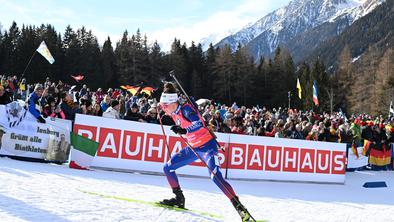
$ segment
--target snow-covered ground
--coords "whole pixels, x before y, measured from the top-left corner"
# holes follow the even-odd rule
[[[83,171],[70,169],[65,165],[59,165],[25,162],[0,157],[0,221],[49,221],[53,222],[72,221],[210,221],[241,221],[230,203],[214,184],[207,178],[199,178],[181,177],[180,181],[186,197],[186,208],[206,212],[221,216],[223,218],[213,218],[189,212],[180,212],[157,207],[89,194],[81,191],[86,191],[106,195],[123,197],[146,201],[155,201],[172,196],[164,176],[134,174],[95,170],[91,171]],[[346,185],[337,185],[251,181],[230,181],[239,195],[241,200],[256,219],[262,219],[274,222],[279,221],[383,221],[387,222],[394,221],[394,172],[382,172],[364,171],[346,174]],[[386,181],[388,188],[362,188],[363,183],[370,181]]]

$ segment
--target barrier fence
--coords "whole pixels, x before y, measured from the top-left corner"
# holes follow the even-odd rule
[[[227,173],[227,179],[251,179],[318,182],[331,183],[344,183],[346,166],[346,144],[300,140],[216,133],[219,142],[227,148],[225,152],[219,150],[219,159],[222,170]],[[147,171],[161,173],[163,166],[170,156],[186,145],[176,134],[172,133],[168,126],[164,126],[169,146],[169,154],[166,148],[165,141],[159,125],[122,120],[118,120],[77,114],[73,131],[78,134],[99,142],[97,153],[91,166],[110,169]],[[176,171],[181,174],[201,176],[208,176],[208,171],[200,169],[205,165],[197,161]]]

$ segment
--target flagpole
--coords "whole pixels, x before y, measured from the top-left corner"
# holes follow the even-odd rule
[[[29,61],[22,74],[21,79],[24,77],[25,72],[29,66],[32,60],[32,59],[36,53],[37,50],[35,50],[32,56],[31,56]]]

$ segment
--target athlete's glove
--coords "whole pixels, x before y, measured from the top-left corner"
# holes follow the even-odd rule
[[[45,124],[46,122],[46,120],[41,116],[40,115],[37,119],[39,122]]]
[[[177,125],[174,125],[170,128],[174,133],[179,134],[185,134],[187,133],[186,129],[183,128]]]

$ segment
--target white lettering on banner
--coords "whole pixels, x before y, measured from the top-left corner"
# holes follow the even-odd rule
[[[219,166],[220,168],[220,163],[217,155],[214,156],[215,166]]]
[[[316,154],[318,155],[318,169],[323,171],[328,169],[329,165],[329,154],[325,154],[325,164],[326,165],[322,166],[323,159],[322,161],[322,154],[320,153]]]
[[[261,159],[259,154],[260,154],[258,149],[255,149],[253,152],[252,157],[251,155],[251,159],[249,163],[249,166],[251,166],[255,163],[259,164],[258,165],[258,166],[262,166],[262,164]]]
[[[182,143],[180,141],[176,141],[174,145],[174,147],[171,153],[171,157],[175,154],[179,152],[181,149],[182,151],[183,146],[182,148]]]
[[[286,150],[285,151],[285,160],[284,158],[285,164],[285,168],[288,168],[289,166],[289,162],[293,163],[292,164],[292,167],[295,168],[296,168],[297,156],[297,152],[293,151],[290,153],[293,153],[292,158],[289,157],[290,151]]]
[[[224,163],[225,159],[225,157],[223,153],[218,153],[218,157],[220,165],[222,165]]]
[[[241,165],[243,163],[243,159],[242,157],[243,153],[243,149],[238,147],[233,147],[232,150],[232,154],[231,161],[232,165]]]
[[[151,138],[149,139],[148,148],[148,157],[152,157],[153,155],[152,156],[152,151],[154,150],[158,151],[158,158],[161,158],[162,156],[162,152],[163,140],[160,139],[159,142],[159,146],[153,146],[153,139]]]
[[[312,171],[313,167],[311,157],[309,153],[306,153],[305,155],[304,162],[302,164],[301,168],[305,168],[305,166],[309,166],[307,167],[310,168]]]
[[[93,133],[91,131],[82,129],[78,129],[78,133],[77,134],[81,136],[87,135],[86,137],[90,139],[93,139]]]
[[[343,156],[337,155],[334,157],[334,161],[337,165],[341,165],[338,167],[334,167],[335,172],[336,171],[340,171],[344,169],[345,167],[345,165],[343,161],[338,160],[340,157],[342,160]]]
[[[111,149],[112,154],[117,152],[116,147],[115,141],[113,133],[108,133],[106,138],[105,139],[104,143],[103,141],[103,146],[101,147],[100,152],[105,152],[106,149]]]
[[[136,139],[137,139],[135,146],[136,144],[135,150],[133,151],[130,150],[130,140],[131,136],[130,135],[126,135],[126,139],[125,150],[127,155],[131,156],[135,156],[139,154],[141,149],[141,137],[137,137]]]
[[[280,163],[280,158],[279,160],[280,154],[280,150],[277,150],[276,153],[276,158],[275,163],[273,163],[271,162],[273,158],[272,157],[272,150],[269,149],[267,152],[268,152],[268,166],[272,168],[276,168]]]

